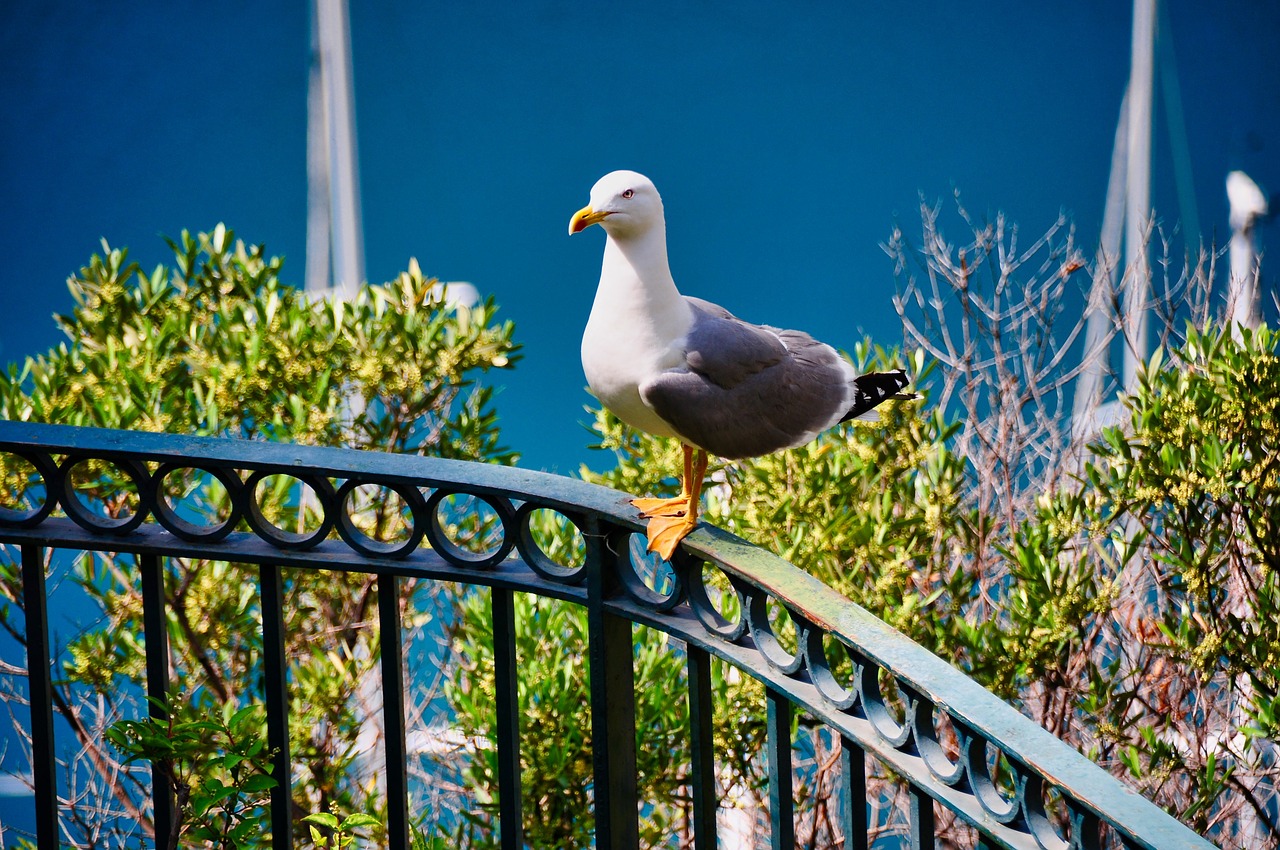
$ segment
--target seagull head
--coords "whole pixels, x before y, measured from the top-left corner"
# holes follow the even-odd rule
[[[569,234],[575,234],[594,224],[600,224],[611,237],[622,239],[636,236],[664,223],[663,205],[655,186],[648,178],[635,172],[622,170],[609,173],[600,179],[591,189],[589,205],[574,214],[569,224]]]

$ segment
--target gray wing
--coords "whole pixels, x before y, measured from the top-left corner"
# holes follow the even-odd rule
[[[685,439],[715,455],[730,459],[762,455],[802,443],[840,419],[851,391],[836,352],[802,332],[778,330],[741,321],[722,308],[700,299],[686,298],[694,310],[694,321],[686,340],[686,369],[667,370],[640,388],[642,398]]]

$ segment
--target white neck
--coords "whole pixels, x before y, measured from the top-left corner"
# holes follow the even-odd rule
[[[621,308],[632,317],[650,317],[660,325],[671,326],[672,321],[687,314],[688,308],[676,286],[669,268],[664,227],[660,225],[641,233],[618,236],[609,233],[604,250],[601,279],[593,308],[593,314],[602,309]],[[676,320],[675,324],[683,334],[685,322]]]
[[[591,390],[607,408],[634,427],[654,434],[674,436],[673,430],[642,401],[640,387],[657,373],[685,366],[684,340],[693,321],[693,310],[678,291],[669,270],[663,229],[660,225],[641,233],[609,234],[605,247],[600,281],[582,340],[582,364]]]

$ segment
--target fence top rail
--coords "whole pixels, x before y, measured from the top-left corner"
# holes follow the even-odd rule
[[[794,565],[728,532],[703,524],[683,542],[684,555],[718,566],[725,574],[780,604],[865,659],[892,675],[908,692],[923,699],[923,711],[943,710],[979,743],[993,743],[1024,776],[1057,789],[1071,801],[1073,816],[1095,817],[1115,829],[1129,847],[1212,848],[1208,842],[958,670]],[[33,461],[41,472],[55,464],[85,458],[192,469],[309,476],[315,478],[454,490],[589,517],[602,527],[638,533],[643,528],[626,494],[563,476],[496,465],[361,450],[0,420],[0,451]],[[1022,813],[1001,813],[999,802],[982,805],[995,823],[1020,823],[1019,833],[1031,832],[1040,847],[1063,848],[1043,814],[1043,803],[1016,801]],[[21,524],[0,510],[0,541],[17,542]],[[812,670],[786,672],[812,692]],[[1042,793],[1039,787],[1017,790],[1017,796]],[[926,753],[920,753],[924,766],[938,776]],[[967,792],[983,797],[985,788]],[[739,633],[729,643],[745,641]]]

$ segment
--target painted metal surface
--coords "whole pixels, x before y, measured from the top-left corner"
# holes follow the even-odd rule
[[[695,801],[712,789],[706,661],[714,654],[764,683],[778,736],[790,730],[781,720],[796,707],[824,723],[866,755],[883,762],[910,785],[915,846],[932,846],[934,804],[946,805],[979,831],[983,847],[1028,848],[1208,848],[1213,846],[955,669],[796,567],[721,530],[704,525],[688,537],[673,561],[665,591],[656,591],[629,542],[644,531],[625,494],[567,478],[491,465],[291,445],[0,422],[0,451],[28,460],[46,498],[26,512],[0,508],[0,540],[36,553],[43,546],[217,559],[261,566],[264,600],[277,599],[280,569],[341,570],[462,582],[496,588],[495,631],[509,651],[513,627],[505,591],[517,590],[576,602],[588,607],[593,723],[610,730],[611,746],[595,753],[598,846],[636,847],[635,715],[630,645],[631,624],[651,625],[687,643],[690,651]],[[114,520],[95,513],[70,490],[69,470],[86,459],[109,461],[137,487],[137,513]],[[272,526],[258,506],[255,484],[268,474],[287,474],[309,485],[324,518],[319,526],[299,534]],[[163,495],[166,475],[191,468],[220,479],[230,495],[231,513],[217,526],[195,526],[180,517]],[[393,546],[365,538],[349,515],[348,494],[362,485],[378,485],[398,494],[409,511],[412,531]],[[480,555],[460,548],[444,531],[438,509],[450,495],[472,495],[498,518],[497,541]],[[529,520],[541,508],[562,514],[582,532],[588,546],[583,564],[561,567],[537,546]],[[501,752],[502,823],[519,821],[518,753]],[[268,711],[287,760],[287,719],[281,685],[268,673]],[[781,605],[795,627],[795,653],[774,633],[768,611]],[[865,810],[852,799],[844,817],[849,846],[862,846],[856,832],[866,833]],[[699,846],[716,846],[704,798],[695,814]],[[790,811],[790,777],[774,776],[775,810]],[[1064,835],[1045,806],[1051,790],[1061,799],[1068,817]],[[738,604],[724,609],[711,580],[717,571],[726,579]],[[506,716],[499,747],[518,747],[518,717]],[[287,833],[287,799],[281,791],[274,822]],[[998,752],[1012,781],[1000,783],[989,766]],[[828,652],[846,654],[853,671],[842,678],[837,665]],[[786,760],[781,737],[771,751],[781,772]],[[774,829],[775,846],[789,841],[789,824]],[[848,772],[861,771],[864,756],[846,759]],[[503,846],[516,846],[515,830],[509,830]],[[287,789],[288,761],[277,766]],[[267,646],[279,646],[280,636],[269,632]],[[403,752],[388,754],[398,770]],[[942,742],[943,720],[954,734]]]
[[[400,605],[399,578],[394,575],[385,575],[378,578],[378,599],[381,682],[383,693],[382,723],[385,753],[387,808],[387,840],[392,847],[408,846],[410,839],[410,822],[407,754],[406,749],[406,698],[404,676],[404,659]]]
[[[153,702],[149,703],[149,716],[159,722],[168,721],[169,713],[165,704],[170,679],[169,650],[162,559],[152,554],[138,558],[143,596],[147,695]],[[175,802],[173,793],[167,789],[162,770],[153,764],[151,774],[153,788],[163,788],[159,793],[153,793],[153,819],[156,836],[171,837],[174,826]]]

